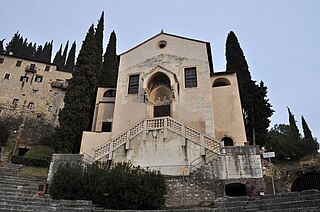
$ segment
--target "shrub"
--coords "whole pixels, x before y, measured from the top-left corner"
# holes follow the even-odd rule
[[[44,167],[48,167],[50,163],[48,160],[44,159],[31,157],[23,156],[19,156],[13,155],[10,162],[18,164],[23,164],[27,166]]]
[[[103,164],[97,164],[84,167],[80,164],[65,164],[60,166],[53,177],[50,187],[50,195],[55,199],[86,199],[91,200],[95,203],[105,208],[120,209],[154,209],[163,206],[164,202],[164,196],[166,192],[165,182],[163,177],[159,172],[145,171],[139,167],[135,167],[128,163],[118,163],[110,170],[105,169]]]

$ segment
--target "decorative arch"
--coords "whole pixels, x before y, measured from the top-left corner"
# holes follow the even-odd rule
[[[226,78],[218,78],[214,80],[212,87],[219,87],[231,85],[230,81]]]
[[[232,183],[225,185],[225,190],[226,196],[236,197],[237,196],[247,196],[247,189],[245,184],[239,183]]]
[[[224,146],[234,146],[234,142],[232,138],[225,136],[227,137],[224,137],[220,140],[223,142]]]
[[[106,91],[105,91],[103,95],[103,97],[115,97],[116,95],[116,90],[114,89],[110,89]]]
[[[152,117],[156,117],[169,116],[171,115],[171,102],[173,97],[171,89],[171,86],[170,79],[165,73],[161,72],[156,72],[155,74],[150,77],[147,83],[147,96],[148,102],[151,107],[152,113]]]

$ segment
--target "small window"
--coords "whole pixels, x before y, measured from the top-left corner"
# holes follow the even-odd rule
[[[115,97],[116,95],[116,90],[108,90],[104,93],[103,97]]]
[[[35,70],[35,64],[31,64],[29,70]]]
[[[17,105],[19,101],[19,99],[14,99],[12,103],[13,105]]]
[[[220,78],[216,79],[213,83],[213,86],[211,87],[219,87],[231,85],[230,81],[228,79],[224,78]]]
[[[28,107],[29,109],[33,109],[34,107],[34,103],[33,102],[29,102]]]
[[[45,68],[45,71],[49,71],[50,70],[50,66],[47,65]]]
[[[16,62],[16,66],[19,67],[20,67],[22,63],[23,62],[19,60]]]
[[[197,87],[197,75],[196,68],[194,67],[190,68],[185,68],[185,87],[188,88]]]
[[[111,132],[112,124],[112,122],[102,122],[102,130],[100,131],[105,132]]]
[[[38,91],[38,89],[34,89],[32,90],[35,95]]]
[[[137,94],[139,89],[139,75],[133,75],[129,76],[129,83],[128,90],[128,94]]]
[[[0,109],[0,116],[3,112],[3,109]]]
[[[4,60],[5,59],[1,57],[0,60],[0,64],[2,64]]]
[[[42,119],[41,115],[37,115],[36,120],[37,121],[39,122],[43,120]]]
[[[9,73],[5,73],[4,79],[10,79],[10,74]]]
[[[48,112],[52,112],[53,108],[54,107],[50,106],[48,108]]]
[[[43,78],[43,76],[37,75],[35,78],[35,82],[40,82],[38,83],[42,82]]]
[[[28,82],[28,77],[24,76],[21,76],[20,79],[20,81],[27,82]]]
[[[158,47],[161,49],[165,48],[167,46],[167,42],[163,40],[159,42],[158,43]]]

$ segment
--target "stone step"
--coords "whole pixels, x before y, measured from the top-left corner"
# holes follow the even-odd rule
[[[319,207],[320,209],[320,200],[296,200],[298,201],[284,202],[279,203],[273,204],[275,203],[265,204],[261,205],[260,208],[262,210],[267,210],[284,209],[296,208],[307,207]]]

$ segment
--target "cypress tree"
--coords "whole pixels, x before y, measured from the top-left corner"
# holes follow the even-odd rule
[[[0,41],[0,53],[4,53],[4,48],[3,43],[5,39],[1,40]]]
[[[68,48],[69,41],[67,41],[66,45],[63,52],[61,62],[62,68],[60,69],[65,70],[66,60]]]
[[[23,55],[21,51],[23,46],[23,39],[19,33],[20,32],[16,32],[10,41],[7,45],[6,47],[6,51],[7,53],[11,53],[16,56],[23,56]]]
[[[73,43],[68,54],[68,58],[67,58],[65,70],[72,72],[73,72],[74,68],[75,64],[74,66],[75,60],[76,46],[76,42],[73,42]]]
[[[40,59],[42,52],[42,45],[40,45],[36,48],[38,49],[36,50],[34,58],[37,60],[41,60]]]
[[[40,57],[40,61],[47,63],[51,63],[52,50],[53,42],[53,41],[49,42],[46,42],[42,50],[41,56]]]
[[[266,138],[270,122],[269,118],[272,116],[273,112],[272,107],[267,98],[267,88],[262,81],[258,86],[251,78],[249,67],[239,43],[237,38],[235,34],[231,31],[227,36],[226,45],[226,62],[227,60],[226,69],[227,72],[235,71],[237,75],[241,104],[242,105],[244,121],[245,125],[247,138],[250,144],[257,144],[261,146],[264,146],[267,138]]]
[[[70,80],[68,90],[66,91],[64,101],[65,105],[59,114],[59,120],[60,126],[56,130],[54,138],[54,146],[56,150],[62,150],[73,153],[78,153],[80,148],[81,140],[83,131],[88,130],[90,121],[91,99],[92,94],[95,90],[97,83],[97,75],[96,71],[97,63],[99,63],[99,58],[97,45],[94,32],[93,24],[89,29],[80,51],[77,61],[75,71],[73,74],[73,78]]]
[[[53,61],[54,64],[58,65],[59,69],[60,70],[61,70],[62,64],[62,54],[61,56],[62,52],[62,44],[61,44],[59,49],[56,54]]]
[[[106,51],[104,55],[104,58],[101,69],[101,76],[99,79],[99,85],[104,86],[116,86],[117,82],[118,70],[118,59],[116,53],[116,35],[114,31],[113,31],[110,36],[108,45]]]
[[[302,122],[302,126],[304,134],[304,138],[309,139],[313,139],[313,137],[311,131],[308,126],[308,125],[303,116],[301,116]]]
[[[301,137],[300,134],[299,130],[296,124],[296,121],[293,114],[291,112],[289,108],[286,109],[288,109],[289,119],[289,135],[292,140],[300,140]]]
[[[103,48],[103,40],[104,22],[104,12],[102,12],[101,16],[98,22],[95,34],[96,44],[97,44],[98,52],[97,52],[99,56],[99,63],[97,63],[97,69],[96,67],[97,75],[98,79],[100,79],[101,75],[101,66],[102,62]],[[94,105],[94,102],[93,103]]]

